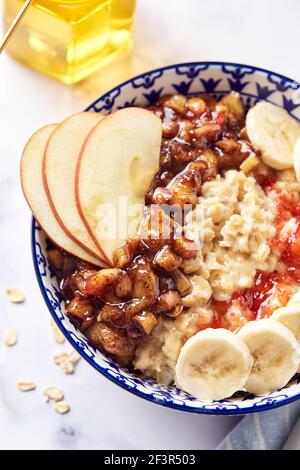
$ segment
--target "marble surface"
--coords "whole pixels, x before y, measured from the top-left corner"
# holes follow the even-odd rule
[[[59,349],[66,349],[67,345],[58,346],[52,340],[49,325],[49,315],[43,302],[35,280],[30,251],[30,215],[20,189],[18,169],[20,153],[27,138],[37,128],[47,123],[61,120],[71,113],[81,110],[104,91],[135,74],[160,65],[189,60],[225,60],[252,64],[272,69],[299,80],[300,76],[300,62],[296,60],[296,46],[300,4],[298,0],[254,0],[250,1],[230,0],[189,0],[184,2],[179,0],[139,0],[133,55],[103,69],[79,85],[71,88],[40,75],[14,62],[4,54],[0,59],[0,152],[2,163],[0,174],[0,232],[1,236],[0,255],[0,336],[8,327],[18,331],[18,344],[12,348],[7,348],[0,341],[0,449],[7,449],[213,449],[239,419],[228,417],[211,417],[187,414],[163,408],[133,396],[107,381],[82,360],[73,376],[66,376],[52,361],[52,354]],[[72,412],[63,416],[56,414],[44,400],[42,389],[46,384],[62,387]],[[18,286],[26,293],[26,302],[22,305],[11,305],[3,292],[7,286]],[[39,386],[34,392],[23,393],[17,390],[15,382],[21,378],[30,378]],[[299,445],[300,426],[295,438]]]

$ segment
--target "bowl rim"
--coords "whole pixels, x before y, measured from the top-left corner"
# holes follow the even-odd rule
[[[77,352],[94,368],[109,380],[128,392],[155,404],[179,411],[189,412],[195,414],[218,415],[241,415],[278,408],[300,399],[300,391],[295,395],[290,397],[286,397],[277,402],[272,401],[261,404],[255,407],[251,406],[239,409],[232,409],[229,402],[227,410],[224,402],[224,408],[220,409],[214,408],[208,408],[204,405],[196,408],[185,404],[181,404],[171,403],[159,397],[154,397],[136,388],[132,389],[125,383],[107,373],[107,371],[89,357],[84,350],[79,347],[62,323],[55,314],[47,294],[38,265],[36,246],[36,220],[32,216],[31,229],[31,251],[35,273],[39,287],[47,307],[56,324]],[[175,69],[176,67],[205,65],[218,67],[227,66],[234,66],[251,69],[255,72],[266,74],[270,74],[293,85],[296,85],[296,90],[300,85],[298,82],[281,74],[263,68],[240,63],[212,61],[196,61],[192,62],[185,62],[149,70],[143,73],[130,78],[109,90],[98,98],[87,107],[83,111],[91,111],[100,100],[103,100],[116,90],[121,88],[130,83],[134,80],[145,77],[150,74],[171,69]]]
[[[300,88],[300,83],[296,80],[294,80],[282,74],[260,67],[247,64],[233,62],[211,61],[194,61],[190,62],[185,62],[173,64],[152,69],[132,77],[110,89],[91,103],[91,104],[84,109],[84,111],[89,111],[94,110],[95,112],[95,107],[100,100],[104,100],[113,92],[138,79],[143,78],[150,74],[156,73],[172,69],[179,67],[204,66],[215,66],[217,67],[228,66],[245,68],[253,70],[253,72],[258,72],[267,75],[271,74],[295,87],[295,89]]]

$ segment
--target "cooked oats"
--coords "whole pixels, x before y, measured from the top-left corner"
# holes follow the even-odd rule
[[[192,213],[188,214],[187,219],[188,234],[193,233],[193,239],[202,237],[198,232],[203,229],[204,242],[199,254],[201,261],[198,269],[194,273],[202,286],[203,282],[201,278],[206,279],[210,284],[213,299],[226,301],[230,299],[233,292],[252,285],[253,280],[257,271],[270,271],[274,270],[278,261],[276,255],[270,252],[269,241],[276,232],[273,223],[275,216],[275,208],[272,198],[266,194],[251,176],[246,176],[242,171],[228,170],[224,177],[218,175],[215,180],[203,184],[199,205],[204,214],[204,218],[200,226],[193,224],[194,217]],[[184,272],[188,271],[189,262],[185,261]],[[199,298],[195,296],[195,305],[199,303]],[[191,299],[192,291],[187,301]],[[191,260],[191,266],[195,262]]]
[[[174,320],[165,320],[159,318],[158,323],[152,331],[151,335],[146,336],[136,351],[135,357],[133,364],[136,369],[142,370],[145,376],[156,377],[159,382],[166,385],[170,383],[174,380],[174,372],[177,359],[181,348],[189,337],[196,333],[197,329],[197,323],[196,325],[197,316],[189,313],[182,313],[179,317]]]
[[[201,276],[194,275],[190,277],[190,279],[192,285],[192,289],[191,293],[183,297],[183,303],[185,307],[190,307],[196,305],[202,304],[208,302],[212,294],[212,290],[210,285],[208,281]]]
[[[300,192],[300,183],[295,181],[296,182],[284,181],[279,181],[277,182],[276,183],[276,188],[278,188],[280,190],[284,189],[288,191],[295,192]]]
[[[170,383],[174,380],[174,370],[180,349],[187,339],[198,331],[211,325],[215,314],[210,306],[211,299],[222,301],[230,300],[233,292],[252,286],[257,271],[273,271],[279,267],[278,256],[270,250],[269,241],[275,233],[274,220],[277,211],[272,197],[266,194],[251,176],[245,175],[243,171],[229,170],[222,176],[218,175],[215,179],[203,184],[198,206],[186,216],[185,236],[196,242],[198,247],[198,255],[190,260],[185,260],[182,267],[192,284],[192,291],[182,299],[186,310],[174,321],[161,318],[150,335],[145,337],[135,352],[134,367],[142,371],[144,375],[152,377],[165,384]],[[233,331],[244,324],[247,320],[239,309],[233,306],[224,320],[227,328]]]

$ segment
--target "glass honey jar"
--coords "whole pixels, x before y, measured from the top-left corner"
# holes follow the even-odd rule
[[[132,43],[132,29],[136,0],[34,0],[30,7],[15,31],[7,47],[8,52],[16,59],[37,70],[69,84],[75,83],[83,79],[100,67],[130,48]],[[22,6],[25,0],[4,0],[4,27],[7,29]]]

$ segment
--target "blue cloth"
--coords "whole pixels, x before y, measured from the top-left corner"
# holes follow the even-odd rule
[[[300,415],[300,400],[276,409],[258,413],[253,413],[246,416],[240,421],[221,443],[216,450],[278,450],[282,448]]]

